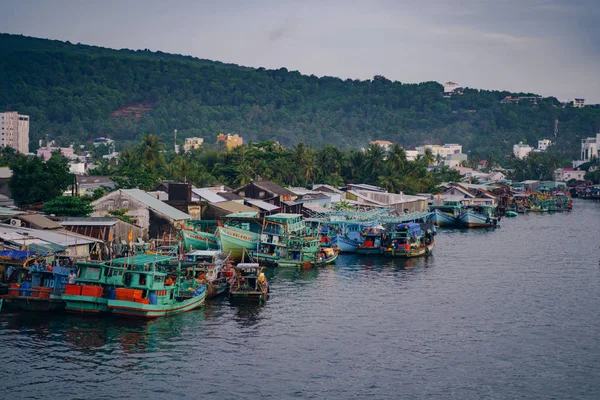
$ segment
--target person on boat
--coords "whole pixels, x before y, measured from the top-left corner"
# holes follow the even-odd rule
[[[169,276],[165,279],[165,283],[164,284],[168,286],[174,284],[174,281],[171,276]]]
[[[71,270],[69,275],[68,278],[68,284],[75,284],[75,280],[76,276],[73,270]]]

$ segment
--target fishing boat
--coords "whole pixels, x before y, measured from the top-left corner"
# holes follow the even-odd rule
[[[314,266],[322,266],[334,263],[338,257],[339,253],[339,250],[332,248],[322,248],[319,253],[317,259],[313,263]]]
[[[434,234],[433,225],[429,225],[410,222],[396,225],[388,237],[389,243],[385,243],[384,254],[387,256],[405,258],[410,258],[428,255],[433,251],[434,245]]]
[[[358,246],[362,245],[364,239],[360,234],[363,227],[361,223],[336,222],[334,226],[336,229],[336,235],[331,235],[331,245],[337,247],[341,253],[356,253]]]
[[[322,248],[321,248],[319,239],[312,237],[293,237],[288,240],[285,248],[277,257],[276,265],[279,267],[298,267],[309,268],[316,265],[315,263]]]
[[[146,255],[144,259],[136,261],[132,259],[127,259],[122,262],[134,267],[125,271],[124,287],[115,289],[115,299],[108,298],[108,307],[113,314],[124,317],[135,318],[152,319],[181,313],[193,310],[200,307],[204,302],[206,294],[206,286],[194,280],[181,280],[181,268],[177,269],[175,279],[172,283],[169,274],[162,272],[155,256]]]
[[[253,260],[265,266],[280,266],[291,267],[303,265],[307,262],[310,263],[315,260],[318,253],[321,247],[319,238],[307,236],[308,231],[307,227],[303,221],[301,214],[275,214],[270,216],[265,217],[262,230],[261,241],[256,251],[251,253]]]
[[[506,210],[505,216],[510,218],[515,217],[519,214],[515,211],[509,210],[507,212]]]
[[[239,212],[230,214],[222,218],[224,224],[218,228],[218,234],[220,241],[222,250],[227,251],[231,253],[231,258],[237,261],[241,260],[244,252],[250,252],[256,250],[261,238],[262,222],[259,218],[259,212]]]
[[[494,228],[498,226],[498,218],[494,214],[495,209],[493,206],[479,205],[467,207],[458,217],[459,226],[465,228]]]
[[[383,250],[382,245],[382,240],[385,233],[385,228],[380,225],[376,225],[378,226],[367,227],[362,230],[361,235],[363,238],[363,243],[357,246],[357,253],[362,254],[381,254]]]
[[[67,284],[62,298],[65,302],[65,308],[67,312],[81,314],[96,314],[109,312],[108,303],[109,298],[114,298],[116,294],[116,288],[123,286],[124,272],[124,266],[120,265],[110,265],[103,263],[78,262],[74,265],[77,269],[77,276],[75,279],[75,284]]]
[[[229,257],[229,253],[218,250],[197,250],[186,254],[185,264],[187,275],[190,279],[194,279],[206,285],[206,298],[208,299],[226,293],[229,288],[229,284],[227,280],[226,273],[228,269]]]
[[[193,250],[204,250],[217,249],[219,248],[217,231],[218,227],[216,221],[208,220],[192,220],[187,222],[182,227],[179,233],[183,243],[183,248],[188,251]]]
[[[458,226],[458,217],[461,213],[463,207],[460,201],[441,201],[440,199],[436,199],[429,209],[432,212],[431,221],[438,226],[447,227],[453,227]]]
[[[235,300],[249,300],[263,302],[268,299],[269,287],[266,277],[263,271],[265,267],[261,267],[258,263],[240,263],[234,267],[233,266],[234,274],[231,280],[230,289],[230,299]]]
[[[35,263],[29,267],[19,267],[15,268],[15,272],[18,277],[17,282],[9,284],[9,291],[8,295],[4,296],[5,303],[4,307],[24,311],[49,311],[60,310],[65,307],[65,302],[61,295],[64,292],[70,270],[59,265],[44,265]]]

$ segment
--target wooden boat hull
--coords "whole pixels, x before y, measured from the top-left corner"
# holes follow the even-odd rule
[[[214,233],[202,232],[196,232],[183,229],[182,228],[181,232],[183,239],[183,244],[185,249],[187,250],[191,249],[196,250],[215,250],[219,248],[217,237]]]
[[[4,306],[8,309],[12,309],[22,311],[34,311],[41,312],[61,310],[65,308],[65,301],[59,296],[55,296],[51,298],[45,298],[26,296],[8,296],[4,298],[5,302]]]
[[[72,295],[63,294],[62,296],[66,303],[65,310],[70,313],[85,314],[90,314],[95,315],[101,313],[106,313],[110,311],[107,304],[108,300],[107,298],[90,296]]]
[[[460,227],[469,228],[492,228],[497,227],[497,221],[495,218],[491,218],[484,215],[475,213],[469,210],[468,210],[461,214],[458,218],[459,223]]]
[[[438,209],[434,209],[432,213],[431,221],[438,226],[444,227],[457,226],[457,220],[454,215],[441,211]]]
[[[389,248],[384,251],[384,255],[397,258],[412,258],[426,256],[432,253],[434,247],[434,243],[431,243],[430,245],[420,248],[406,250],[402,249],[397,249]]]
[[[314,266],[322,266],[334,263],[337,259],[339,255],[337,251],[334,255],[334,256],[324,259],[320,260],[315,260],[314,262]]]
[[[505,216],[509,218],[516,217],[518,215],[516,211],[507,211],[505,214]]]
[[[177,301],[167,305],[161,304],[156,305],[150,304],[144,304],[136,302],[123,300],[108,300],[108,306],[112,314],[120,316],[132,318],[151,319],[184,313],[201,307],[205,300],[206,290],[201,293],[201,294],[179,302]]]
[[[246,250],[249,253],[256,250],[260,239],[260,234],[233,227],[219,227],[219,234],[222,250],[231,252],[231,257],[236,260],[240,260]]]

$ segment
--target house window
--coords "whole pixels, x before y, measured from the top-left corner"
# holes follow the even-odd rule
[[[259,194],[259,198],[261,198],[261,199],[265,197],[265,193],[264,191],[260,191]]]

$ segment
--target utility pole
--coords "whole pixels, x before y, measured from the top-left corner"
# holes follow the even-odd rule
[[[558,130],[559,120],[557,119],[555,120],[554,129],[554,137],[556,138],[558,134]]]
[[[177,155],[178,151],[178,147],[176,142],[177,140],[177,129],[174,129],[174,150]]]

